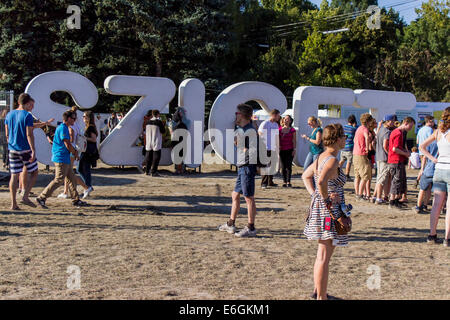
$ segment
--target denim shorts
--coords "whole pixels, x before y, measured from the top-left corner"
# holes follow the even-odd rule
[[[238,167],[238,176],[235,187],[234,191],[244,195],[244,197],[250,197],[254,196],[255,192],[255,186],[256,166],[254,165],[250,165],[246,166]]]
[[[433,185],[433,179],[432,175],[431,177],[425,176],[423,173],[422,175],[419,182],[420,190],[426,191],[429,187]]]
[[[450,189],[450,170],[435,168],[433,179],[433,191],[439,191],[448,192]]]

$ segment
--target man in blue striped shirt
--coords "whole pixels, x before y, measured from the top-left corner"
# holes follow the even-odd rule
[[[344,132],[346,136],[346,143],[344,148],[341,152],[341,159],[339,165],[342,167],[345,162],[347,162],[346,166],[345,173],[347,177],[347,181],[351,181],[350,175],[350,171],[353,160],[353,155],[354,139],[355,133],[357,129],[357,123],[355,115],[351,114],[348,118],[348,124],[344,126]]]

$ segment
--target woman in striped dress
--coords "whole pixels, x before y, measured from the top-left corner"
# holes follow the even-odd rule
[[[330,259],[336,246],[345,246],[349,243],[347,235],[337,235],[334,224],[335,223],[331,223],[330,230],[325,230],[325,218],[330,216],[330,209],[337,220],[341,214],[339,209],[339,205],[345,202],[343,187],[346,181],[345,173],[341,170],[337,156],[340,150],[345,147],[346,138],[343,128],[341,124],[333,124],[325,127],[323,134],[323,143],[326,149],[303,174],[302,178],[306,187],[312,198],[309,215],[304,229],[304,233],[309,240],[318,240],[318,248],[316,260],[314,266],[314,282],[315,286],[314,295],[319,299],[327,299],[328,268]]]

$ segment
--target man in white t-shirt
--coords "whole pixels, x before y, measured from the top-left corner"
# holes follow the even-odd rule
[[[278,149],[278,143],[279,125],[278,123],[280,119],[280,111],[274,108],[270,113],[270,118],[262,122],[259,127],[258,132],[264,141],[266,146],[268,158],[269,156],[270,158],[272,153],[276,153]],[[262,175],[262,179],[261,186],[264,189],[270,186],[277,186],[273,182],[273,175]]]
[[[158,167],[161,157],[162,142],[163,138],[162,136],[165,132],[165,127],[164,123],[160,120],[160,112],[156,109],[151,111],[152,118],[146,123],[145,136],[145,146],[146,150],[145,167],[146,165],[145,174],[150,176],[150,172],[153,177],[158,177],[159,175],[157,172]],[[150,112],[146,115],[150,116]]]

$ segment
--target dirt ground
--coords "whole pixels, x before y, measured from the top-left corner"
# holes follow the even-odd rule
[[[0,299],[286,299],[308,299],[313,289],[313,266],[318,242],[307,240],[302,234],[309,197],[299,176],[302,168],[294,168],[293,189],[279,187],[263,190],[258,187],[256,191],[258,238],[240,239],[217,230],[217,226],[228,219],[236,175],[228,165],[204,165],[201,173],[193,173],[183,176],[174,176],[172,167],[161,167],[163,177],[155,178],[142,175],[134,168],[121,169],[103,166],[93,171],[94,191],[88,201],[91,206],[80,209],[72,208],[70,200],[51,198],[47,200],[48,210],[21,205],[22,211],[9,211],[9,196],[6,181],[0,182]],[[346,201],[353,204],[353,229],[348,247],[336,249],[330,264],[329,294],[345,299],[450,299],[450,287],[449,250],[441,245],[426,244],[429,227],[429,215],[418,215],[410,209],[400,212],[389,210],[387,206],[356,202],[352,193],[353,183],[346,183]],[[70,265],[80,269],[80,289],[69,290],[67,285],[73,275],[67,272]],[[33,193],[38,194],[53,177],[52,172],[41,171]],[[417,171],[409,171],[409,207],[416,199],[417,191],[411,186]],[[246,208],[242,198],[243,206],[237,221],[238,229],[246,224]],[[441,214],[437,235],[443,239],[444,218]],[[377,270],[380,276],[379,289],[372,287]],[[281,184],[281,178],[277,175],[274,182]],[[259,186],[260,176],[255,182]]]

